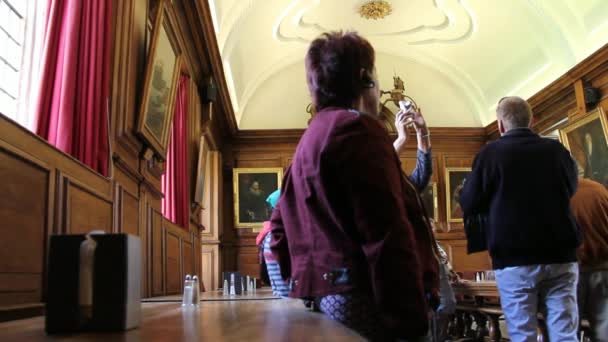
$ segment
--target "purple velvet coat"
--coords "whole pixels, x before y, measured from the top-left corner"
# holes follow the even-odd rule
[[[387,328],[400,337],[422,336],[427,330],[427,304],[424,297],[426,292],[435,291],[437,284],[437,262],[431,246],[432,237],[425,223],[424,213],[416,190],[401,172],[399,159],[385,130],[375,118],[358,112],[339,108],[328,108],[318,113],[301,139],[293,160],[284,177],[280,199],[272,215],[272,251],[279,262],[284,279],[291,279],[291,297],[315,297],[351,291],[368,292],[375,300]]]

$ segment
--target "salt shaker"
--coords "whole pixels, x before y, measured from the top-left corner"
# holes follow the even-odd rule
[[[192,278],[192,289],[193,287],[192,294],[193,292],[192,300],[192,304],[195,305],[199,305],[200,301],[200,287],[198,278],[195,274]]]
[[[223,290],[223,294],[224,296],[228,296],[229,294],[229,289],[228,280],[226,279],[224,279]]]
[[[235,278],[234,272],[233,274],[232,272],[230,279],[230,296],[236,295]]]
[[[192,280],[191,276],[188,273],[185,278],[183,296],[182,302],[182,306],[192,305],[193,294],[193,291]]]

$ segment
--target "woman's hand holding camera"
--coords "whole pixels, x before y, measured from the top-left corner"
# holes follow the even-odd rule
[[[430,135],[424,118],[419,108],[416,112],[413,107],[406,107],[401,105],[401,110],[396,114],[395,125],[398,135],[397,139],[394,143],[394,147],[398,153],[404,148],[408,137],[407,134],[407,126],[413,125],[417,135],[418,145],[418,149],[426,153],[430,147]]]

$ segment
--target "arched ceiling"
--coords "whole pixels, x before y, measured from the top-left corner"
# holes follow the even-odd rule
[[[392,6],[392,13],[383,19],[369,20],[360,17],[358,10],[368,0],[209,0],[227,81],[239,129],[305,128],[309,117],[305,110],[310,98],[305,84],[304,57],[309,43],[322,32],[333,30],[355,30],[370,40],[377,53],[376,65],[382,90],[392,89],[394,73],[404,79],[406,92],[421,106],[430,126],[459,127],[485,126],[494,120],[495,103],[504,95],[517,95],[528,98],[608,42],[608,0],[387,0]]]

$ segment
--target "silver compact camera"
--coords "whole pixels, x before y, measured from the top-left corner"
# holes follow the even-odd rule
[[[411,101],[407,100],[403,101],[399,101],[399,106],[401,110],[405,113],[409,112],[413,107],[413,105]]]

